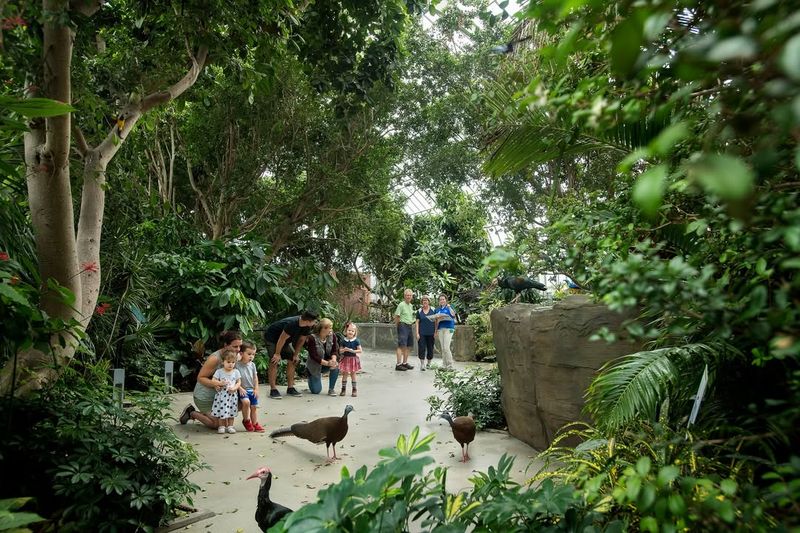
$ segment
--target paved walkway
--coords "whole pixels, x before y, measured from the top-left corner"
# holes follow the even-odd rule
[[[271,496],[274,501],[295,509],[314,499],[318,490],[339,479],[342,465],[354,473],[361,465],[374,466],[379,460],[378,450],[394,445],[399,434],[407,434],[417,425],[422,435],[437,433],[430,452],[437,464],[450,467],[447,479],[449,491],[470,488],[468,479],[474,470],[484,471],[506,453],[516,456],[514,475],[519,482],[526,479],[526,469],[536,455],[536,451],[504,432],[479,432],[470,448],[472,460],[466,464],[460,463],[460,448],[453,438],[447,422],[441,419],[424,420],[430,408],[424,399],[437,392],[433,385],[433,371],[420,372],[416,357],[410,362],[418,368],[404,372],[394,371],[395,353],[373,351],[361,357],[365,372],[359,375],[359,394],[358,398],[326,396],[327,382],[323,380],[323,394],[318,396],[306,392],[302,397],[262,401],[260,420],[267,433],[245,433],[239,417],[236,424],[237,434],[220,435],[196,422],[185,425],[174,424],[176,433],[196,448],[211,469],[195,473],[191,479],[202,488],[195,498],[195,507],[213,511],[217,516],[189,526],[186,530],[215,532],[258,532],[254,517],[259,480],[244,480],[250,473],[262,466],[269,466],[274,474]],[[267,435],[271,430],[300,421],[342,414],[346,404],[352,404],[355,410],[349,415],[349,433],[336,452],[342,459],[332,464],[325,464],[325,447],[292,436],[274,440]],[[173,406],[176,418],[183,407],[192,400],[190,392],[174,395]],[[300,380],[298,390],[307,391],[307,384]],[[268,394],[269,386],[261,386],[262,397]],[[468,363],[456,363],[457,369],[465,369]]]

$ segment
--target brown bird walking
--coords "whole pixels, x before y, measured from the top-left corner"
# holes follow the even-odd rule
[[[335,447],[337,443],[342,441],[348,432],[348,414],[355,409],[351,405],[347,405],[341,417],[328,417],[322,418],[309,422],[303,422],[292,424],[292,426],[280,428],[270,433],[271,438],[293,435],[310,441],[314,443],[326,442],[326,454],[329,461],[339,459],[336,455]],[[331,459],[329,449],[333,445],[333,458]]]
[[[461,446],[462,452],[462,458],[461,462],[465,462],[470,459],[468,452],[469,444],[474,440],[476,432],[476,426],[474,420],[471,416],[460,416],[453,419],[449,414],[445,413],[440,416],[449,422],[454,437]]]

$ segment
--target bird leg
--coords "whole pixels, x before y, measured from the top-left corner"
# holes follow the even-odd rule
[[[466,446],[465,458],[465,462],[468,460],[472,459],[470,458],[468,449],[469,447],[469,443],[467,443]]]
[[[335,443],[333,445],[333,459],[335,460],[339,459],[336,454]]]
[[[464,445],[461,446],[462,455],[462,459],[460,462],[466,463],[467,457],[465,454]]]

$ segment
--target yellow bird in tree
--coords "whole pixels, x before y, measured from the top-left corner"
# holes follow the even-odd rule
[[[125,125],[125,121],[126,121],[125,117],[122,113],[117,117],[116,122],[116,124],[120,133],[123,129]]]

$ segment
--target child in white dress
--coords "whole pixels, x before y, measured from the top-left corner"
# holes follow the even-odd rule
[[[211,415],[221,420],[218,429],[218,433],[223,434],[227,432],[231,434],[236,433],[233,423],[238,411],[238,392],[241,382],[241,374],[235,367],[237,362],[238,352],[234,350],[226,350],[221,355],[223,366],[215,371],[213,379],[223,382],[225,386],[217,386],[211,410]]]

